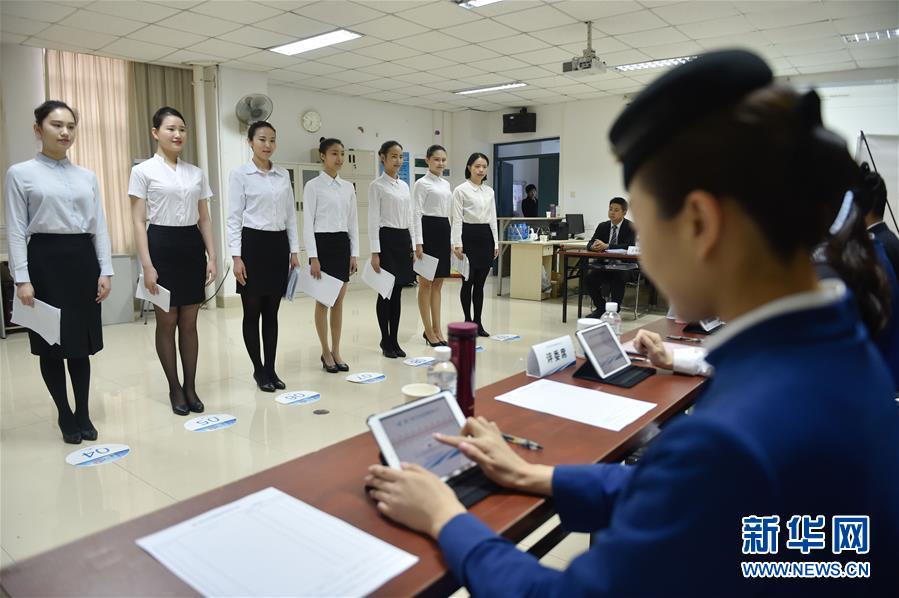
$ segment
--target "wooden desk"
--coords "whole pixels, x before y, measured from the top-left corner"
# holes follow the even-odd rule
[[[562,322],[567,323],[568,287],[568,264],[570,258],[584,259],[584,263],[579,269],[578,306],[578,318],[582,318],[582,305],[586,271],[585,265],[588,259],[598,258],[617,259],[622,261],[639,262],[639,255],[632,255],[602,251],[596,251],[574,248],[569,249],[570,245],[566,245],[559,250],[558,254],[562,261],[561,267],[562,279]]]
[[[419,563],[381,587],[375,594],[394,596],[449,594],[458,586],[444,563],[437,543],[381,518],[362,487],[368,465],[377,461],[377,447],[370,434],[366,433],[90,536],[13,565],[0,574],[0,586],[10,596],[186,596],[196,593],[135,544],[135,540],[267,487],[275,487],[419,557]],[[534,381],[521,373],[477,390],[476,413],[498,422],[503,430],[540,442],[546,449],[537,453],[520,449],[527,460],[548,464],[573,464],[620,460],[640,444],[642,430],[652,422],[660,423],[692,405],[704,378],[661,374],[649,378],[632,389],[623,389],[571,378],[576,367],[570,367],[549,379],[657,403],[657,407],[618,433],[524,409],[493,400],[495,396]],[[481,520],[513,542],[520,541],[554,514],[551,500],[511,493],[490,496],[470,509]],[[683,330],[672,322],[660,321],[647,327],[662,332]]]
[[[581,246],[586,247],[586,241],[558,240],[550,241],[503,241],[500,247],[511,246],[510,298],[540,301],[543,297],[542,286],[542,274],[544,270],[548,273],[553,271],[552,262],[558,248],[564,246],[574,247]]]
[[[504,269],[504,256],[506,248],[503,243],[506,239],[506,234],[509,224],[514,223],[523,223],[532,224],[556,222],[563,220],[563,217],[511,217],[506,216],[497,218],[497,230],[499,238],[496,240],[499,245],[499,252],[497,258],[497,296],[501,296],[503,283]]]

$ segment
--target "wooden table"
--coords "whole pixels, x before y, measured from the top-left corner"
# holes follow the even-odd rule
[[[546,241],[504,241],[500,243],[503,249],[507,246],[511,247],[510,298],[539,301],[543,299],[542,282],[542,274],[544,270],[548,273],[553,271],[552,261],[558,248],[562,246],[574,247],[581,246],[586,247],[586,241],[559,240],[550,240]]]
[[[497,296],[501,296],[503,283],[504,269],[504,256],[506,248],[503,243],[506,239],[506,234],[509,224],[514,223],[523,223],[530,224],[558,222],[564,219],[561,217],[515,217],[503,216],[497,218],[497,232],[499,237],[496,241],[499,247],[497,259]]]
[[[625,253],[614,253],[606,251],[596,251],[581,249],[568,249],[564,247],[557,252],[562,260],[561,274],[562,280],[562,323],[567,322],[568,288],[568,262],[572,258],[585,260],[579,269],[578,310],[578,318],[582,318],[582,304],[586,272],[586,260],[594,258],[601,258],[614,259],[636,263],[639,259],[639,255],[629,255]]]
[[[366,433],[100,532],[10,566],[0,574],[0,586],[9,596],[194,596],[194,591],[136,545],[135,540],[267,487],[275,487],[419,557],[418,563],[380,588],[376,595],[394,596],[450,594],[458,585],[447,569],[437,544],[424,536],[394,524],[379,515],[362,487],[368,465],[377,461],[378,450],[372,436]],[[705,379],[698,377],[658,374],[628,390],[572,378],[575,367],[570,367],[549,379],[657,403],[656,407],[618,433],[497,402],[493,397],[534,381],[521,373],[477,390],[476,413],[498,422],[503,430],[540,442],[546,449],[537,453],[519,449],[528,460],[548,464],[573,464],[620,460],[641,443],[641,432],[653,422],[660,423],[690,406]],[[555,514],[550,500],[511,492],[491,496],[475,505],[470,511],[509,540],[517,543]],[[646,327],[661,333],[681,333],[683,327],[665,319]]]

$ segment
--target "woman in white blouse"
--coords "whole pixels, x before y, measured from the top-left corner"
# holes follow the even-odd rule
[[[6,175],[5,196],[9,249],[9,266],[15,282],[17,299],[26,306],[33,306],[35,298],[60,309],[60,336],[58,344],[50,344],[36,332],[29,331],[31,353],[39,356],[42,377],[58,410],[58,423],[64,442],[73,444],[97,439],[98,433],[89,417],[90,366],[89,357],[103,348],[100,304],[110,293],[112,270],[109,238],[96,176],[90,171],[73,164],[65,157],[76,136],[77,116],[65,102],[50,100],[34,109],[34,131],[43,146],[35,158],[11,166]],[[66,361],[75,401],[75,412],[69,406],[66,384]]]
[[[143,274],[142,283],[152,295],[158,294],[160,285],[170,292],[170,308],[167,312],[156,306],[156,349],[169,385],[169,395],[173,413],[183,416],[205,410],[195,390],[198,349],[197,319],[199,308],[205,297],[205,287],[212,283],[216,274],[214,244],[207,201],[212,195],[206,175],[197,167],[179,159],[187,133],[184,117],[174,108],[162,107],[154,114],[151,132],[157,143],[157,151],[154,156],[132,168],[128,192],[131,199],[136,244]],[[183,373],[183,384],[179,381],[175,343],[176,328]]]
[[[482,324],[482,315],[485,283],[493,261],[498,256],[498,240],[494,190],[485,184],[489,160],[483,153],[472,153],[468,160],[465,171],[466,181],[454,189],[453,198],[452,240],[456,257],[460,259],[467,256],[469,263],[469,278],[463,282],[460,297],[466,321],[474,321],[478,326],[478,336],[489,336]],[[472,302],[474,309],[473,319],[471,311]]]
[[[443,337],[440,319],[441,311],[441,292],[444,278],[450,277],[451,234],[452,194],[449,182],[442,177],[447,160],[446,149],[439,145],[433,145],[426,151],[426,156],[429,172],[415,182],[412,191],[414,210],[416,256],[420,258],[423,253],[439,259],[434,279],[430,281],[420,275],[418,279],[419,284],[418,299],[419,309],[424,328],[423,336],[428,346],[448,345]]]
[[[344,283],[334,304],[330,309],[330,321],[331,343],[328,338],[328,306],[316,301],[314,319],[321,347],[321,361],[323,369],[331,373],[350,370],[340,354],[340,346],[342,326],[342,307],[350,275],[356,272],[359,253],[357,200],[353,184],[339,177],[339,171],[344,164],[345,151],[341,140],[329,138],[321,141],[319,151],[323,164],[323,170],[318,176],[305,184],[303,194],[304,220],[303,224],[304,242],[310,265],[311,275],[318,280],[324,273],[340,280]]]
[[[231,172],[229,179],[229,214],[227,224],[229,246],[233,261],[233,269],[243,308],[242,332],[246,348],[254,368],[253,376],[259,389],[269,393],[287,387],[274,370],[278,335],[278,309],[287,287],[289,271],[299,266],[298,255],[299,248],[293,190],[287,170],[273,164],[270,159],[276,148],[276,130],[267,121],[256,121],[249,126],[247,136],[253,155],[250,161]],[[264,358],[260,357],[260,318]]]
[[[412,235],[414,231],[412,200],[408,184],[397,177],[404,160],[402,147],[397,141],[386,141],[379,150],[379,156],[385,171],[369,185],[369,203],[368,224],[371,249],[371,265],[375,272],[380,272],[382,267],[396,277],[390,299],[377,298],[376,309],[381,335],[380,346],[385,357],[394,358],[407,356],[398,343],[398,329],[400,320],[402,288],[414,281],[413,262],[414,261]]]

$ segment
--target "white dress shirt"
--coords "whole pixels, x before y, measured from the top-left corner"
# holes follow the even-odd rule
[[[369,202],[368,225],[370,245],[372,254],[381,252],[379,234],[380,228],[408,229],[411,237],[414,233],[412,200],[408,184],[403,180],[391,178],[386,172],[370,183],[368,198]],[[414,250],[414,238],[411,243]]]
[[[454,247],[462,247],[462,222],[472,224],[489,224],[493,235],[494,243],[494,249],[498,249],[498,238],[495,202],[493,189],[484,184],[476,186],[469,180],[467,180],[453,190],[452,243]]]
[[[416,244],[423,244],[422,227],[422,216],[442,217],[450,219],[452,215],[452,191],[449,182],[441,176],[434,175],[430,171],[414,183],[412,191],[414,203],[414,219],[413,223],[415,228],[413,237]]]
[[[617,224],[617,225],[610,221],[610,230],[608,239],[606,240],[607,244],[611,244],[612,240],[613,232],[617,231],[618,236],[620,237],[621,231],[621,227],[625,219],[621,219],[623,220]],[[616,238],[616,244],[620,242]]]
[[[705,349],[697,347],[679,347],[672,351],[673,361],[673,371],[679,373],[709,377],[713,375],[714,369],[705,359],[707,353]]]
[[[314,233],[347,232],[350,239],[351,256],[359,257],[357,198],[353,184],[339,177],[333,178],[323,171],[318,176],[305,184],[303,192],[303,211],[304,215],[303,230],[306,251],[309,258],[318,258],[318,252]]]
[[[246,164],[232,171],[229,178],[229,202],[228,231],[229,245],[232,256],[241,256],[241,232],[243,227],[266,231],[287,231],[291,253],[298,253],[299,247],[293,191],[287,171],[283,168],[273,165],[269,171],[261,171],[252,160]]]
[[[7,170],[5,198],[7,231],[9,247],[9,266],[16,283],[30,282],[27,253],[27,244],[32,234],[38,233],[61,234],[91,234],[101,273],[105,276],[113,276],[110,242],[97,180],[93,172],[73,164],[67,159],[57,161],[39,152],[34,159],[15,164]]]
[[[156,154],[151,158],[140,163],[132,168],[127,195],[146,200],[149,224],[164,226],[187,226],[196,225],[199,219],[198,200],[209,200],[212,193],[205,173],[198,167],[178,159],[174,170],[168,165],[162,155]]]

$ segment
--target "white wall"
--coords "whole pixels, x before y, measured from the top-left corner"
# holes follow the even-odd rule
[[[0,134],[0,166],[4,175],[10,165],[32,158],[41,147],[32,130],[34,108],[45,100],[45,89],[43,67],[43,51],[39,48],[8,44],[2,44],[0,51],[0,65],[3,75],[0,84],[0,95],[2,95],[2,118]],[[5,206],[0,198],[0,223],[5,222]],[[1,239],[2,245],[0,252],[5,252],[6,248],[5,240]]]
[[[538,196],[539,194],[539,159],[534,158],[529,159],[513,160],[510,161],[513,167],[513,179],[527,184],[533,184],[538,187]]]

